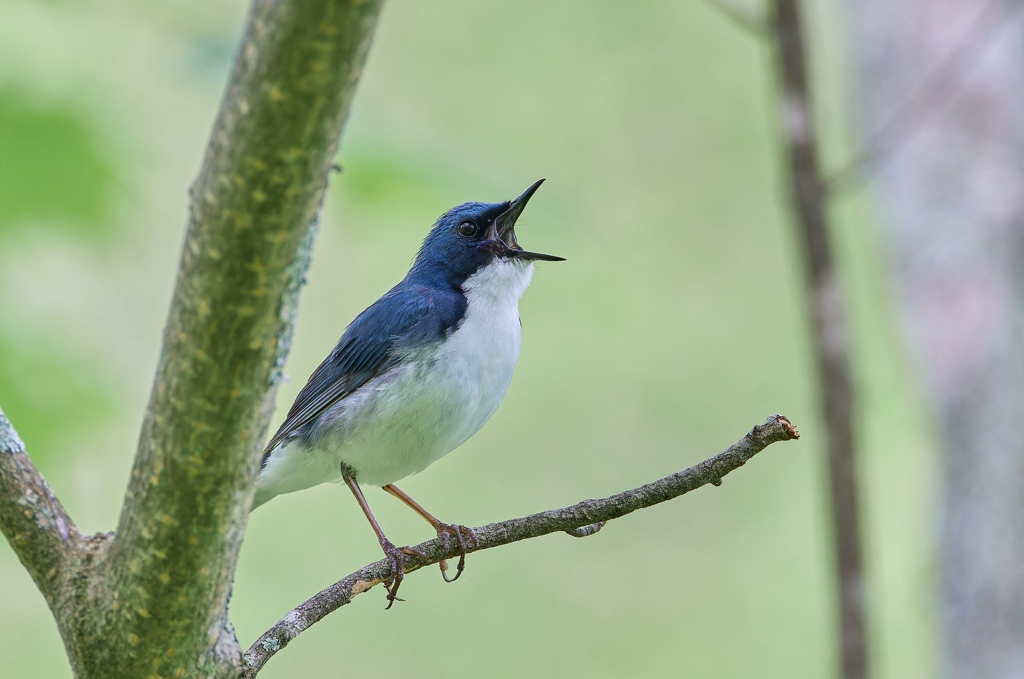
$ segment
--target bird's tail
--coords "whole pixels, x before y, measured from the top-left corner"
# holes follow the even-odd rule
[[[250,510],[250,513],[258,507],[264,504],[277,495],[266,488],[261,488],[258,486],[252,506]]]

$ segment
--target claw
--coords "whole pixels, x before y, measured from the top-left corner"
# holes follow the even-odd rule
[[[397,596],[397,592],[404,578],[405,573],[404,564],[405,556],[417,557],[424,561],[428,560],[426,554],[419,550],[409,547],[396,547],[390,541],[382,540],[381,546],[390,563],[391,569],[391,575],[384,583],[387,594],[388,603],[385,610],[389,610],[395,601],[405,601]]]
[[[446,554],[450,547],[450,536],[453,535],[457,538],[459,546],[459,561],[457,565],[457,572],[454,578],[448,578],[447,573],[448,565],[446,560],[440,560],[439,565],[443,579],[448,583],[454,582],[460,577],[465,567],[467,548],[466,535],[473,539],[474,548],[478,545],[478,541],[473,530],[465,526],[454,524],[447,524],[439,523],[436,527],[438,537],[442,538]]]

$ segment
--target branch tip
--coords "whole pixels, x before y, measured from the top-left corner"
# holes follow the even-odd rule
[[[778,424],[782,426],[786,434],[787,438],[786,440],[791,440],[800,439],[800,433],[792,423],[784,416],[776,414],[773,418]]]

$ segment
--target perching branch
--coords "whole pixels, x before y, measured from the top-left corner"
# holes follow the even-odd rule
[[[29,459],[21,440],[1,409],[0,411],[0,529],[46,599],[52,611],[56,612],[57,600],[61,585],[68,575],[68,564],[75,560],[75,553],[84,539],[42,476]]]
[[[756,426],[738,442],[719,454],[687,469],[646,485],[602,499],[584,501],[572,506],[475,528],[476,541],[469,544],[467,552],[492,548],[557,532],[565,532],[578,538],[593,534],[606,522],[677,497],[707,484],[721,485],[721,479],[772,443],[799,438],[799,433],[785,416],[773,415],[762,425]],[[390,565],[383,560],[367,566],[337,582],[291,611],[254,643],[244,656],[247,679],[255,677],[269,659],[301,633],[360,594],[385,580],[390,574]],[[456,550],[454,544],[446,551],[442,540],[438,538],[421,543],[414,548],[428,555],[425,562],[406,557],[406,573],[434,564],[445,558],[451,558]]]
[[[865,624],[864,593],[853,428],[853,391],[843,297],[836,274],[829,237],[826,188],[819,169],[816,134],[813,122],[799,0],[775,0],[775,52],[779,83],[779,104],[786,153],[788,161],[791,197],[799,230],[805,246],[806,293],[812,317],[818,366],[820,396],[826,428],[837,569],[842,679],[863,679],[868,676]]]

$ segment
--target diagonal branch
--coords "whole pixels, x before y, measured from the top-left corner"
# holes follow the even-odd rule
[[[772,443],[799,438],[799,434],[787,418],[774,414],[762,425],[756,426],[738,442],[719,454],[687,469],[646,485],[602,499],[584,501],[572,506],[496,523],[474,529],[476,540],[467,551],[479,551],[557,532],[566,532],[575,537],[583,537],[595,533],[605,522],[677,497],[709,483],[719,486],[725,475],[745,464],[749,459]],[[271,657],[301,633],[363,592],[384,581],[390,574],[390,565],[383,560],[367,566],[332,585],[291,611],[254,643],[244,656],[247,679],[255,677]],[[428,556],[427,560],[406,564],[407,573],[451,557],[455,547],[446,551],[442,540],[438,538],[415,546]]]
[[[0,529],[46,599],[52,610],[56,611],[56,602],[60,587],[70,573],[69,565],[76,561],[76,552],[84,539],[40,473],[31,462],[20,438],[1,409],[0,411]]]

